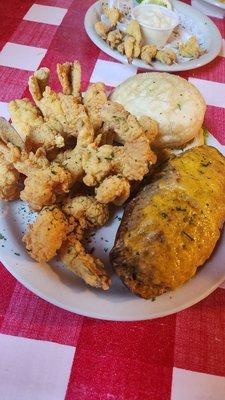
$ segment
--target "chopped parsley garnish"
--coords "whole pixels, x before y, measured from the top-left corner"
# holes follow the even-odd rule
[[[6,238],[0,233],[0,240],[5,240],[6,242]]]
[[[164,217],[164,219],[168,217],[168,216],[165,212],[161,212],[160,214],[163,219]]]
[[[194,241],[194,240],[187,232],[183,231],[181,233],[186,236],[189,240]]]
[[[107,160],[112,160],[114,158],[114,154],[112,152],[112,154],[104,158]]]
[[[179,109],[180,110],[181,110],[181,106],[179,102],[177,105],[177,106]]]
[[[176,207],[176,211],[180,211],[185,212],[186,210],[186,208]]]
[[[203,161],[202,160],[200,165],[203,167],[206,167],[210,165],[211,163],[211,161],[205,162]]]
[[[15,255],[20,256],[20,253],[14,252]]]

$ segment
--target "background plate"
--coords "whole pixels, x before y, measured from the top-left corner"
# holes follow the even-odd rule
[[[179,12],[190,18],[199,28],[203,32],[208,50],[207,54],[202,55],[199,59],[193,60],[178,64],[174,64],[170,66],[157,62],[153,62],[153,66],[148,65],[139,59],[133,59],[132,65],[141,68],[152,70],[171,72],[189,70],[197,68],[207,64],[217,57],[221,49],[222,41],[221,35],[215,24],[206,16],[199,11],[188,5],[179,1],[173,0],[174,8]],[[121,62],[127,65],[127,59],[117,51],[110,48],[105,41],[98,36],[94,28],[95,23],[100,20],[101,6],[101,1],[97,1],[87,11],[84,22],[86,31],[88,35],[94,44],[107,54]]]

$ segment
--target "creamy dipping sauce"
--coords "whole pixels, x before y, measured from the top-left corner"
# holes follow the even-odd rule
[[[139,9],[139,12],[136,18],[139,23],[150,27],[153,28],[162,29],[166,29],[170,28],[173,23],[173,19],[159,10],[152,9],[146,8],[148,7],[144,7]]]

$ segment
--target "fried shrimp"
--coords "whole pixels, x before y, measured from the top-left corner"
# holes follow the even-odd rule
[[[99,130],[103,123],[103,121],[100,115],[100,112],[103,105],[107,102],[107,98],[106,89],[104,84],[99,82],[94,84],[90,85],[88,89],[85,93],[83,97],[83,101],[84,105],[86,108],[91,122],[93,126],[95,131]]]
[[[85,249],[80,240],[76,238],[76,233],[72,233],[64,242],[59,251],[59,255],[64,265],[69,269],[76,275],[81,278],[89,285],[96,288],[100,288],[104,290],[108,290],[110,286],[111,281],[106,271],[102,262],[97,258],[90,254],[86,253]]]
[[[148,117],[143,117],[139,120],[119,104],[108,100],[108,95],[104,84],[100,82],[90,85],[85,93],[81,96],[81,68],[78,61],[57,64],[57,75],[62,87],[61,92],[54,91],[49,85],[50,70],[42,67],[29,78],[29,87],[34,103],[27,99],[14,100],[8,105],[14,127],[5,120],[0,117],[0,199],[11,200],[19,198],[27,203],[30,208],[39,213],[34,223],[29,225],[23,241],[30,256],[39,263],[47,262],[58,255],[66,267],[92,287],[108,290],[111,284],[110,278],[101,260],[88,253],[85,244],[87,237],[94,229],[104,226],[109,219],[112,205],[122,206],[130,196],[131,185],[136,181],[141,181],[149,171],[149,167],[155,162],[156,158],[150,146],[158,132],[157,123]],[[139,24],[131,22],[125,34],[115,28],[122,15],[117,10],[106,8],[106,12],[110,26],[106,26],[99,22],[95,27],[98,32],[110,45],[132,58],[138,56],[141,50],[141,36]]]
[[[151,64],[152,63],[152,59],[154,59],[156,55],[157,51],[157,47],[154,45],[146,45],[141,48],[141,50],[140,57],[143,62],[144,60],[147,64]]]
[[[55,206],[50,207],[46,207],[41,211],[36,220],[33,224],[29,225],[28,229],[26,233],[23,238],[23,242],[24,242],[28,251],[32,258],[39,262],[47,262],[56,255],[56,253],[60,248],[68,233],[73,229],[73,225],[71,225],[61,210]]]
[[[109,218],[109,211],[108,206],[100,203],[96,200],[94,196],[75,196],[77,197],[67,199],[63,206],[63,210],[67,215],[71,215],[76,219],[84,218],[94,226],[98,226],[98,227],[102,226],[106,223]]]
[[[100,21],[99,21],[95,23],[95,29],[97,33],[101,38],[102,36],[102,39],[106,40],[108,32],[109,32],[110,27],[107,26],[107,25]]]
[[[57,199],[57,195],[68,193],[71,186],[71,174],[58,164],[54,162],[49,162],[44,151],[40,148],[35,154],[31,153],[27,154],[26,152],[22,153],[20,159],[14,163],[14,166],[18,172],[26,176],[24,183],[24,188],[20,194],[20,199],[27,201],[31,208],[36,211],[40,211],[45,206],[54,204]]]
[[[115,131],[115,141],[123,144],[128,141],[132,141],[137,139],[143,134],[143,130],[141,126],[135,117],[125,110],[123,106],[115,102],[108,101],[103,106],[101,112],[101,116],[104,122],[111,128]]]
[[[108,17],[110,25],[110,27],[113,27],[117,25],[117,24],[120,20],[122,15],[120,11],[115,7],[110,8],[106,5],[103,5],[103,10],[104,14]]]
[[[84,175],[83,182],[88,186],[95,186],[99,183],[108,175],[109,175],[112,168],[113,150],[113,146],[109,145],[104,145],[98,148],[94,145],[89,145],[86,150],[84,150],[82,157],[82,165],[85,172],[85,177]]]
[[[110,176],[105,179],[96,190],[96,197],[97,201],[103,204],[113,203],[114,204],[118,206],[120,206],[129,198],[130,192],[130,185],[128,180],[120,175],[116,175],[114,176]]]

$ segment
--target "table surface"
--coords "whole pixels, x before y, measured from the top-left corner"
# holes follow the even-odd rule
[[[34,295],[20,284],[0,264],[0,375],[1,399],[6,400],[73,400],[210,400],[221,400],[225,398],[225,284],[207,298],[194,306],[177,314],[155,320],[129,323],[109,322],[87,318],[59,309]],[[55,69],[56,63],[79,59],[83,69],[82,89],[86,88],[89,82],[103,81],[110,87],[116,86],[120,81],[138,72],[134,67],[121,65],[103,53],[91,43],[84,30],[83,21],[86,10],[94,2],[90,0],[36,0],[2,0],[0,6],[0,114],[8,118],[7,103],[12,99],[28,96],[27,83],[29,75],[40,65]],[[204,123],[220,143],[225,145],[225,46],[219,57],[207,66],[179,74],[190,79],[202,91],[208,106]],[[225,39],[225,23],[219,14],[200,4],[197,0],[193,0],[192,5],[217,18],[212,18]],[[52,85],[58,89],[55,71],[52,78]]]

